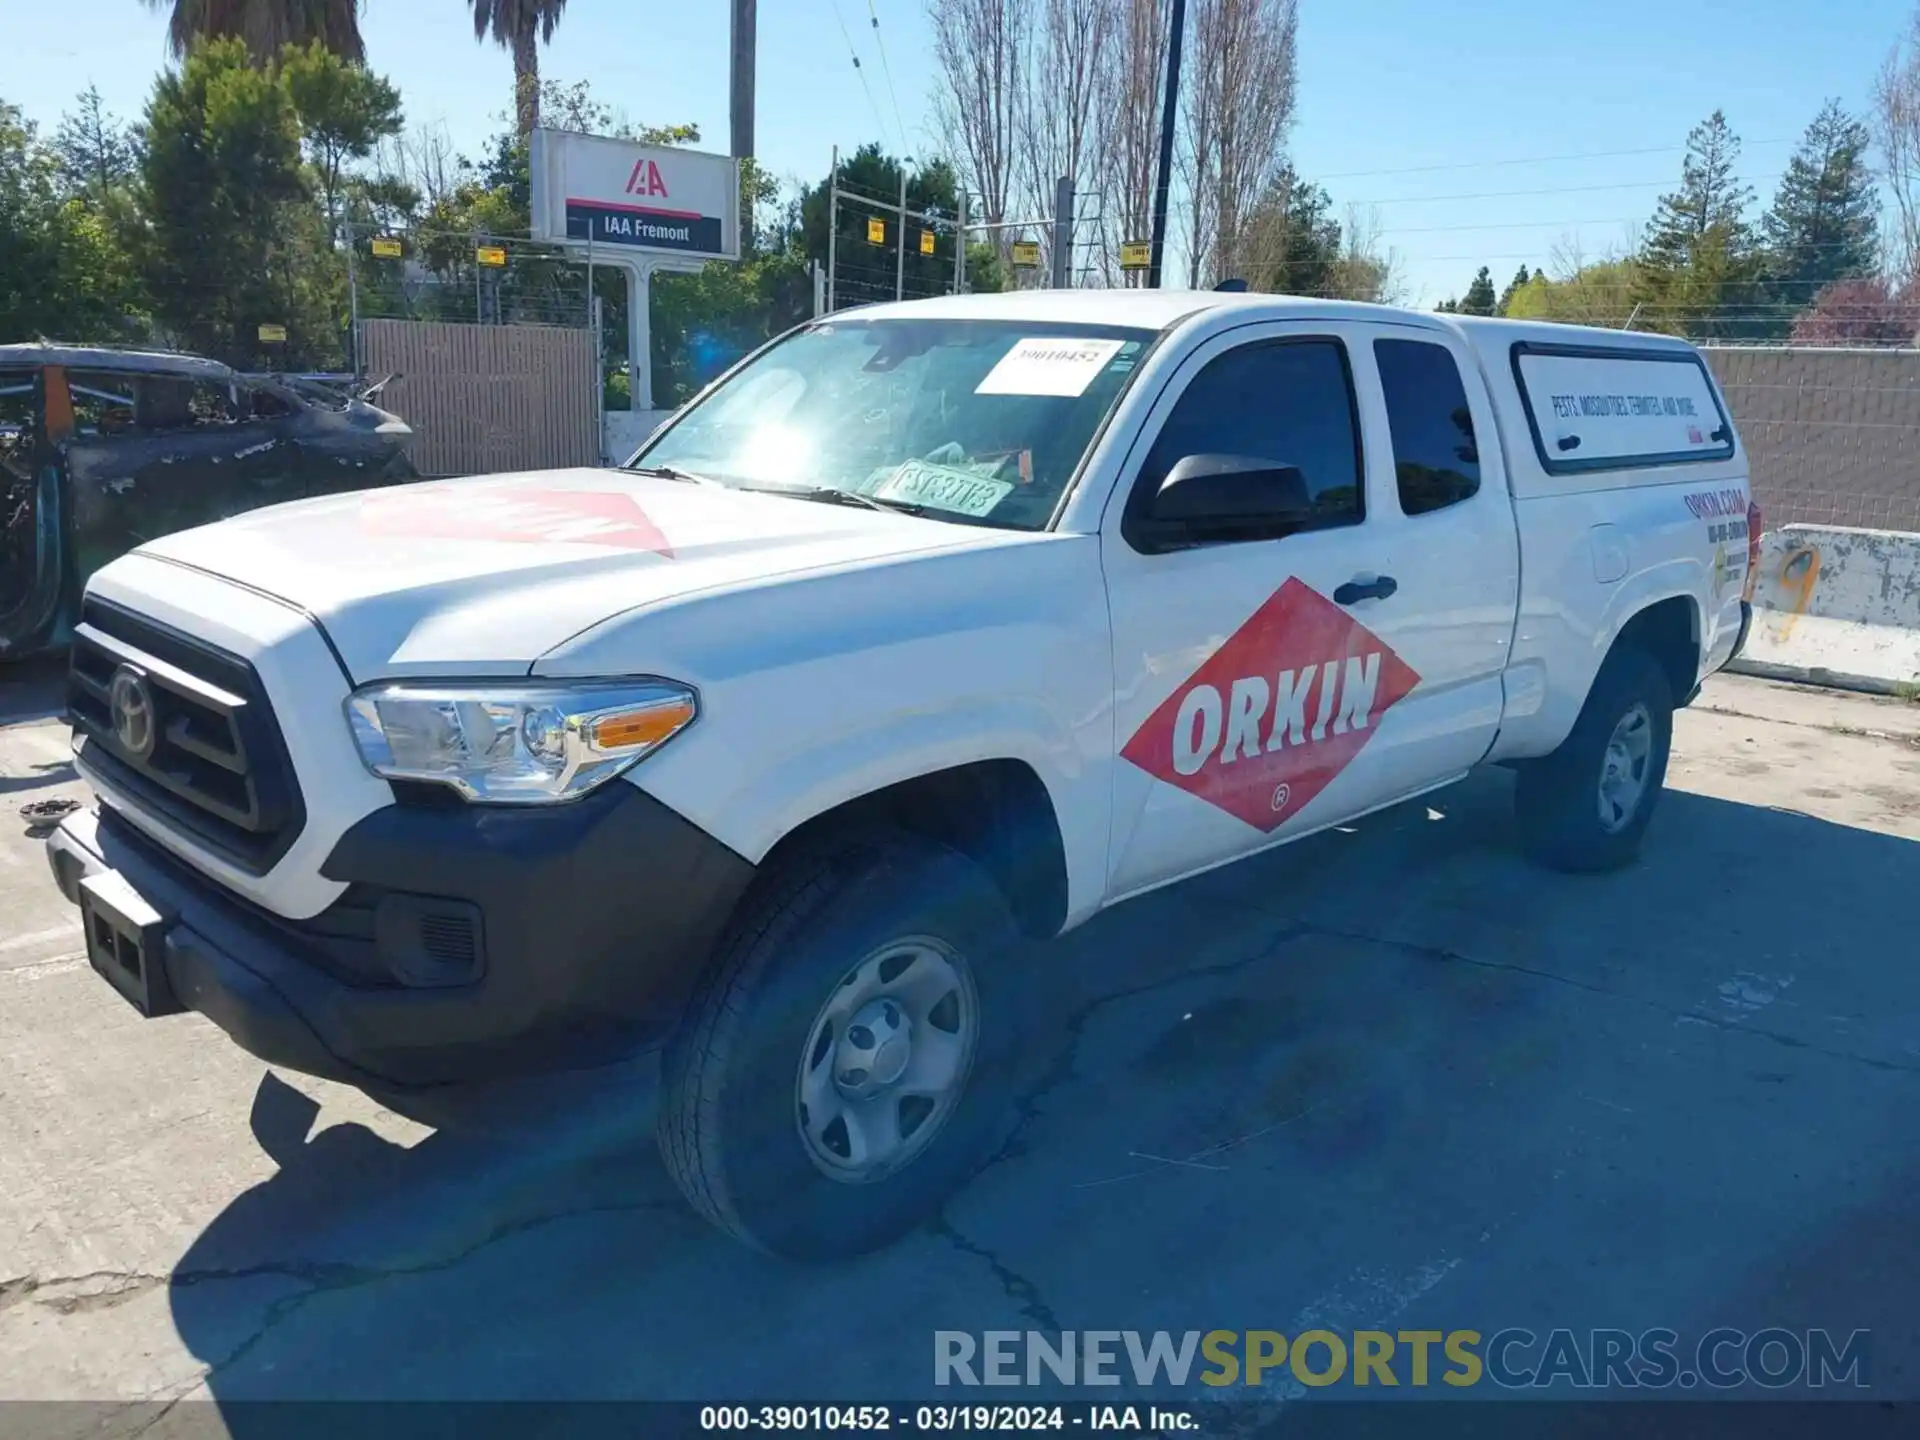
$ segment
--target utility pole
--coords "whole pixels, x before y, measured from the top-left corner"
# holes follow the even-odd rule
[[[827,271],[825,282],[825,308],[829,315],[835,308],[835,267],[837,248],[837,211],[838,207],[837,162],[837,145],[832,148],[832,160],[830,174],[830,193]]]
[[[898,241],[896,275],[896,302],[904,298],[904,265],[907,224],[906,200],[907,196],[907,185],[906,158],[902,157],[900,168]]]
[[[346,241],[346,266],[350,297],[350,319],[348,343],[349,370],[357,377],[359,373],[358,329],[360,320],[357,285],[357,272],[355,260],[355,239],[353,221],[349,218],[344,221]]]
[[[1071,283],[1071,254],[1073,246],[1075,187],[1071,177],[1063,176],[1056,180],[1052,249],[1051,286],[1057,289],[1069,288]]]
[[[757,0],[731,0],[731,27],[730,113],[731,153],[735,159],[750,159],[754,154]]]
[[[966,277],[965,268],[967,237],[966,206],[966,191],[962,187],[959,192],[956,215],[955,250],[955,268],[954,291],[956,295],[966,293]]]
[[[1160,288],[1166,235],[1175,125],[1177,118],[1178,91],[1183,43],[1185,0],[1171,0],[1169,48],[1155,190],[1147,287]]]

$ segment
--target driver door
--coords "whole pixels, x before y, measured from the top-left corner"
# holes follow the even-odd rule
[[[1400,653],[1380,634],[1408,577],[1380,583],[1382,516],[1394,505],[1390,462],[1369,470],[1355,366],[1370,363],[1362,341],[1345,327],[1273,323],[1239,328],[1198,348],[1155,401],[1102,526],[1116,676],[1116,764],[1108,894],[1116,900],[1391,801],[1396,709],[1420,682],[1418,658]],[[1310,500],[1304,527],[1267,538],[1143,550],[1139,520],[1171,467],[1192,454],[1224,454],[1299,469]]]

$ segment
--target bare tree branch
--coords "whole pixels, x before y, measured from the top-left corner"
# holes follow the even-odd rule
[[[1874,85],[1870,123],[1881,157],[1880,174],[1894,202],[1899,223],[1897,239],[1891,241],[1891,262],[1900,279],[1909,281],[1920,275],[1920,9],[1916,9],[1906,36],[1892,48],[1883,63]]]
[[[1168,0],[1115,0],[1114,60],[1103,75],[1104,91],[1097,105],[1107,118],[1099,186],[1104,227],[1101,250],[1108,266],[1122,241],[1145,241],[1150,233],[1162,90],[1168,33]],[[1141,272],[1132,272],[1127,283],[1138,285],[1145,281]]]
[[[1193,284],[1244,274],[1253,262],[1248,232],[1250,219],[1284,159],[1284,141],[1294,113],[1297,35],[1297,0],[1195,0],[1184,122],[1191,217],[1189,272]]]
[[[1112,72],[1116,62],[1121,0],[1042,0],[1041,32],[1032,50],[1032,66],[1023,86],[1019,170],[1024,181],[1020,203],[1025,213],[1037,216],[1052,213],[1056,179],[1070,178],[1079,193],[1098,192],[1111,119]],[[1051,263],[1052,235],[1042,237],[1043,252]]]
[[[1006,219],[1009,202],[1018,189],[1021,144],[1018,130],[1024,107],[1024,85],[1027,56],[1033,37],[1032,0],[928,0],[935,54],[941,73],[937,105],[950,124],[949,132],[963,182],[980,197],[980,219],[993,224]]]

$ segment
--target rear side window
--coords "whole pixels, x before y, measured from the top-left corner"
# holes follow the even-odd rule
[[[1733,429],[1719,402],[1702,359],[1692,351],[1615,349],[1521,343],[1513,347],[1513,366],[1543,468],[1553,474],[1625,469],[1729,459],[1735,452]]]
[[[1180,459],[1196,454],[1231,454],[1296,467],[1303,476],[1317,522],[1322,525],[1358,524],[1363,515],[1359,441],[1345,351],[1338,341],[1328,339],[1249,344],[1229,351],[1209,362],[1185,389],[1154,443],[1134,493],[1135,503],[1145,503]]]
[[[1455,358],[1446,347],[1428,342],[1379,339],[1374,347],[1388,412],[1401,511],[1410,516],[1433,512],[1472,497],[1480,488],[1480,466],[1469,402]]]
[[[77,371],[68,371],[68,378],[76,435],[84,437],[130,433],[135,426],[135,398],[133,377],[125,373]]]

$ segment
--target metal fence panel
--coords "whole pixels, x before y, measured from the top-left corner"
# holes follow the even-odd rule
[[[410,423],[417,434],[409,456],[424,475],[452,476],[515,470],[597,465],[601,459],[597,417],[598,367],[592,330],[530,325],[498,326],[376,319],[361,322],[361,350],[368,375],[399,374],[380,402]]]
[[[1749,454],[1754,491],[1769,527],[1787,523],[1831,524],[1920,531],[1920,351],[1778,347],[1772,348],[1710,347],[1704,352],[1724,391]]]

